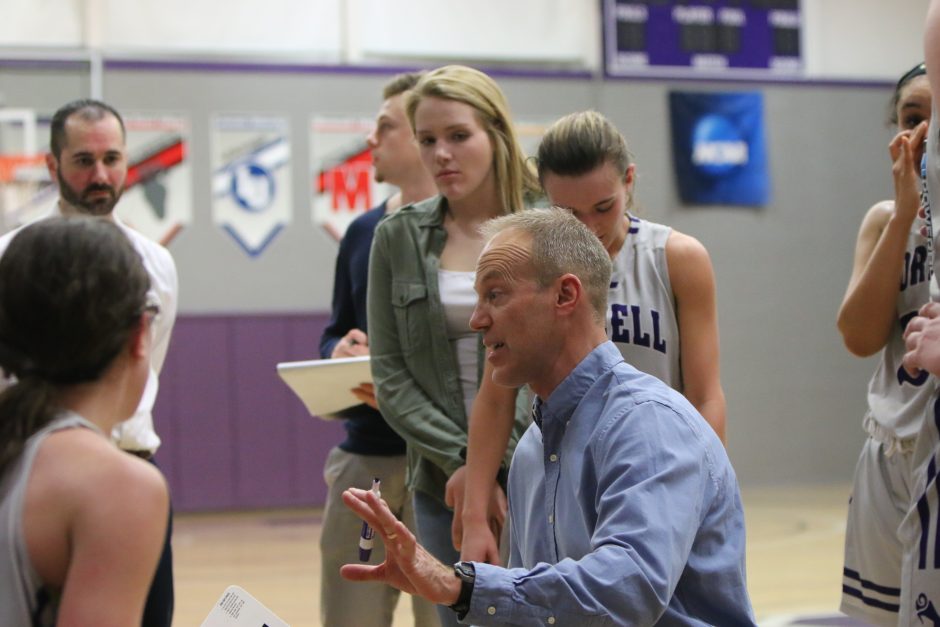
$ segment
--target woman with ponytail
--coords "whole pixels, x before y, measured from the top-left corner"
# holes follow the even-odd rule
[[[132,245],[113,223],[93,218],[51,218],[21,229],[0,260],[0,367],[15,381],[0,394],[0,582],[0,625],[124,625],[140,624],[145,599],[163,543],[168,512],[168,492],[163,478],[153,466],[116,448],[107,437],[114,425],[128,418],[136,408],[149,375],[150,327],[157,308],[147,305],[148,275]]]

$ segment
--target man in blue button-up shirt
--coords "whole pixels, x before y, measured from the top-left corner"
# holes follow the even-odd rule
[[[720,440],[681,394],[625,363],[616,347],[607,340],[603,323],[611,261],[595,236],[564,210],[534,210],[498,218],[487,225],[488,243],[478,262],[476,280],[478,300],[470,325],[482,333],[496,383],[509,386],[529,385],[536,395],[534,422],[517,446],[510,472],[511,559],[508,569],[481,563],[459,563],[452,568],[434,560],[378,499],[361,490],[350,490],[343,496],[348,505],[374,526],[387,545],[387,561],[380,566],[346,565],[341,572],[349,579],[382,580],[456,610],[462,622],[480,625],[754,625],[746,587],[744,518],[736,478]]]

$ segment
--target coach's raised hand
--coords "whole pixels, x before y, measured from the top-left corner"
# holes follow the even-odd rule
[[[343,501],[359,516],[369,524],[382,539],[386,548],[386,560],[380,565],[348,564],[341,568],[341,575],[350,581],[380,581],[413,595],[421,596],[434,603],[448,606],[457,602],[461,587],[460,580],[455,576],[453,567],[445,565],[436,559],[416,541],[414,536],[403,523],[394,516],[385,502],[370,491],[352,488],[343,492]]]

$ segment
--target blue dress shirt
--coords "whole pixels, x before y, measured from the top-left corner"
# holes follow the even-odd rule
[[[467,623],[479,625],[716,625],[724,627],[755,624],[746,586],[744,517],[736,477],[721,442],[706,422],[682,395],[624,362],[617,347],[608,341],[595,348],[544,401],[536,400],[537,417],[519,443],[512,461],[509,484],[511,554],[509,570],[478,563]]]

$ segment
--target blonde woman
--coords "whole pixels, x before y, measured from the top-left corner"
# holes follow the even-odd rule
[[[479,226],[494,217],[524,209],[538,194],[538,183],[515,136],[506,99],[496,83],[484,73],[464,66],[446,66],[427,73],[409,95],[406,107],[424,165],[433,178],[439,194],[431,199],[404,207],[377,227],[371,254],[368,296],[371,362],[378,406],[388,423],[406,440],[409,461],[408,482],[414,491],[418,538],[441,561],[452,563],[460,558],[451,541],[452,510],[445,504],[445,484],[464,463],[468,418],[481,379],[489,379],[478,334],[470,330],[469,321],[475,304],[474,269],[484,243]],[[516,425],[520,435],[528,421],[527,400],[515,390],[501,388],[494,393],[503,423]],[[447,608],[438,608],[444,625],[458,624],[454,613]],[[512,444],[502,457],[507,464]]]

